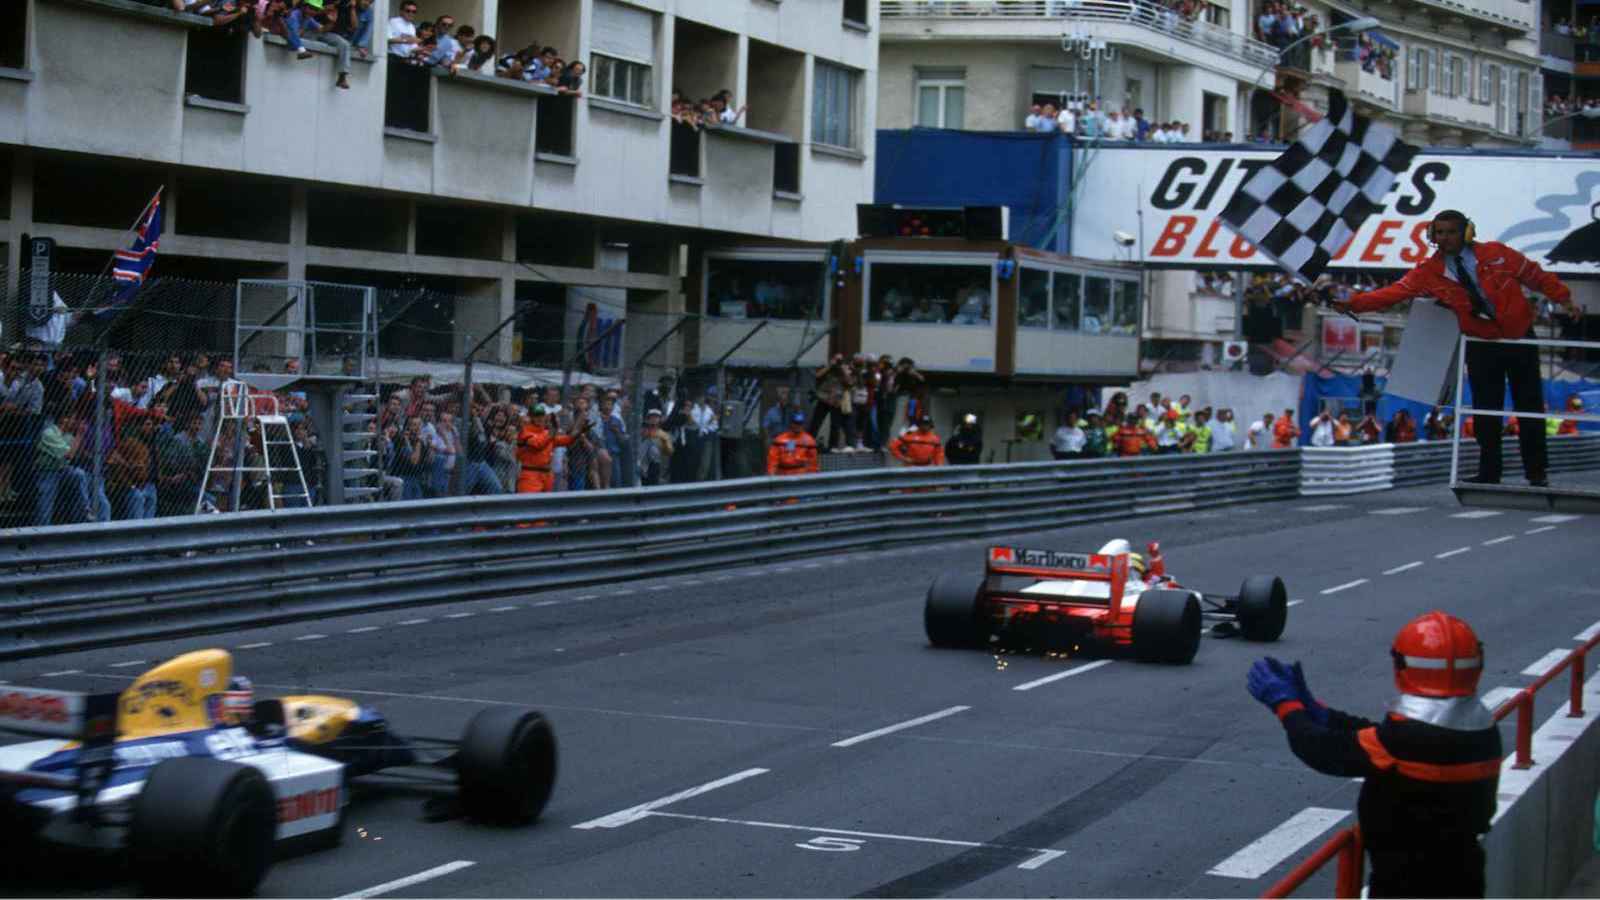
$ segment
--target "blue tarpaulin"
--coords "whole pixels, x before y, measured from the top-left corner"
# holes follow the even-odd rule
[[[1352,410],[1352,423],[1359,421],[1361,380],[1359,376],[1320,376],[1314,373],[1304,375],[1298,419],[1301,430],[1300,444],[1308,446],[1311,432],[1310,423],[1322,406],[1322,399],[1336,399]],[[1570,395],[1577,394],[1584,400],[1585,412],[1591,413],[1600,408],[1595,400],[1600,397],[1600,381],[1557,381],[1545,380],[1544,389],[1547,408],[1554,413],[1565,409]],[[1377,378],[1379,393],[1377,420],[1386,425],[1400,408],[1408,410],[1415,422],[1421,438],[1425,419],[1433,408],[1429,405],[1380,393],[1387,379]],[[1600,423],[1577,423],[1581,432],[1600,432]],[[1463,382],[1465,404],[1471,406],[1471,387]],[[1509,410],[1512,406],[1508,390],[1502,404]],[[1453,413],[1454,407],[1446,406],[1443,410]]]
[[[942,129],[918,128],[907,130],[881,130],[877,131],[875,203],[915,206],[1005,206],[1009,209],[1011,241],[1059,253],[1069,253],[1068,224],[1064,209],[1071,187],[1071,140],[1064,134],[1022,132],[972,132]]]

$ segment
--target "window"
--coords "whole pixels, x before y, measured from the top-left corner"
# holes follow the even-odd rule
[[[244,56],[246,41],[242,35],[220,29],[194,29],[187,32],[185,75],[185,94],[213,100],[235,103],[243,103]]]
[[[1135,336],[1139,333],[1140,316],[1139,303],[1139,286],[1137,282],[1126,280],[1113,281],[1111,334]]]
[[[1445,52],[1441,57],[1441,88],[1440,93],[1444,96],[1452,98],[1455,94],[1455,84],[1454,80],[1455,70],[1454,66],[1455,60],[1454,56]]]
[[[795,143],[781,143],[774,146],[774,167],[773,188],[776,193],[801,194],[800,161],[799,145]]]
[[[853,149],[856,145],[855,104],[856,73],[846,68],[818,60],[815,69],[812,140],[817,143]]]
[[[537,121],[535,136],[535,152],[564,157],[574,156],[574,126],[576,107],[573,95],[563,94],[558,96],[541,95],[536,98]]]
[[[669,165],[669,174],[697,178],[701,175],[700,159],[701,155],[701,130],[692,125],[674,120],[671,124]]]
[[[28,3],[12,4],[12,9],[8,10],[9,20],[5,29],[0,32],[0,67],[18,69],[28,69],[26,38],[28,32],[27,17]]]
[[[430,102],[433,79],[429,68],[411,65],[388,65],[387,70],[385,108],[385,126],[423,134],[431,133],[431,117]]]
[[[1091,275],[1085,277],[1085,289],[1081,330],[1085,333],[1096,334],[1109,332],[1112,323],[1111,312],[1111,279]]]
[[[964,127],[965,71],[961,69],[918,69],[916,125],[924,127],[959,129]]]
[[[1466,73],[1466,60],[1458,55],[1450,57],[1449,64],[1448,88],[1447,96],[1455,97],[1468,95],[1468,81]]]
[[[1406,74],[1406,90],[1415,91],[1421,87],[1420,73],[1422,68],[1421,57],[1422,51],[1418,48],[1412,47],[1407,49]]]
[[[873,262],[869,266],[868,276],[870,285],[869,322],[988,325],[991,317],[991,290],[993,267],[988,263],[967,264],[898,263]]]
[[[651,66],[638,62],[606,56],[597,52],[591,55],[591,90],[594,95],[643,107],[653,106],[651,92],[652,87]]]
[[[842,20],[852,24],[863,26],[867,26],[867,6],[868,0],[843,0],[842,7]]]
[[[1018,327],[1023,328],[1049,328],[1050,286],[1051,273],[1044,270],[1023,268],[1020,275],[1019,292]]]
[[[1436,50],[1429,53],[1429,67],[1430,83],[1433,93],[1442,94],[1443,71],[1443,55]]]
[[[738,319],[819,320],[825,319],[825,270],[821,260],[785,260],[712,257],[707,259],[705,309],[707,316]]]
[[[1052,294],[1053,314],[1053,330],[1077,332],[1080,325],[1081,289],[1081,276],[1075,273],[1057,272],[1053,276]]]

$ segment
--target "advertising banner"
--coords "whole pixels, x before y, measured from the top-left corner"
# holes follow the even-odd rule
[[[1457,208],[1474,221],[1478,238],[1503,242],[1556,273],[1600,275],[1600,163],[1593,156],[1517,155],[1424,150],[1400,177],[1379,214],[1371,216],[1329,267],[1335,269],[1409,269],[1432,253],[1426,226],[1439,211]],[[1077,148],[1074,153],[1091,155],[1080,171],[1070,239],[1075,256],[1105,259],[1141,259],[1150,265],[1173,268],[1276,268],[1269,259],[1225,227],[1218,217],[1239,185],[1282,151],[1278,149],[1203,148],[1191,145]],[[1119,230],[1139,237],[1132,247],[1118,246],[1113,235]]]
[[[1325,357],[1341,353],[1356,355],[1360,353],[1360,323],[1352,318],[1329,316],[1321,320],[1322,329],[1321,340],[1323,353]]]

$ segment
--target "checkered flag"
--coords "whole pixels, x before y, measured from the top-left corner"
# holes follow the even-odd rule
[[[1287,271],[1312,283],[1324,270],[1332,258],[1378,208],[1386,194],[1420,149],[1400,141],[1394,130],[1354,114],[1342,93],[1333,91],[1327,116],[1310,127],[1278,159],[1258,170],[1235,193],[1220,216],[1224,224],[1257,247]]]

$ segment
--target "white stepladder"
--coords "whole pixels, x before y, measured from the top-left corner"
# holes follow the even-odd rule
[[[1459,338],[1454,363],[1454,397],[1457,403],[1451,439],[1450,487],[1462,505],[1576,513],[1600,513],[1600,491],[1568,487],[1539,487],[1504,484],[1482,484],[1460,479],[1460,459],[1462,431],[1466,416],[1477,414],[1493,415],[1509,418],[1538,420],[1541,428],[1548,419],[1574,420],[1580,422],[1600,422],[1600,414],[1589,413],[1484,409],[1460,405],[1465,379],[1465,361],[1468,342],[1483,340],[1463,334]],[[1600,346],[1593,342],[1547,339],[1498,340],[1499,344],[1519,344],[1540,347],[1561,347],[1594,350]],[[1506,435],[1502,432],[1502,454],[1507,448]]]
[[[231,508],[237,512],[245,475],[261,475],[264,479],[268,508],[272,510],[284,508],[284,500],[298,499],[297,506],[311,506],[311,497],[289,423],[279,408],[278,398],[270,392],[253,390],[250,384],[231,378],[222,385],[219,394],[219,420],[208,457],[205,476],[196,503],[195,513],[207,511],[206,488],[210,486],[213,474],[227,473],[230,477]],[[260,465],[246,465],[247,433],[260,435]],[[225,440],[233,440],[232,461],[218,466],[219,450]],[[298,484],[299,493],[279,490],[279,479],[293,473],[286,486],[291,489]],[[229,422],[234,423],[230,435]]]

